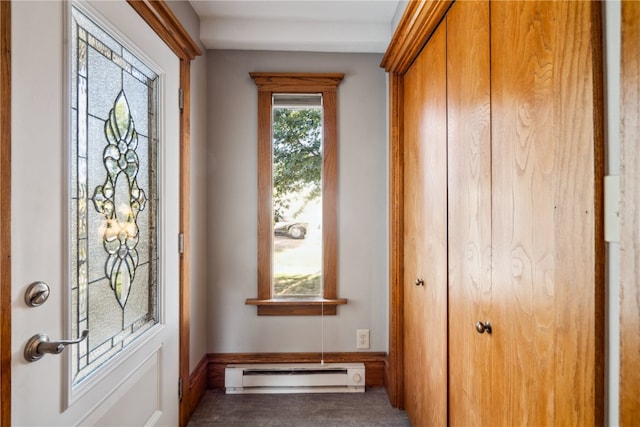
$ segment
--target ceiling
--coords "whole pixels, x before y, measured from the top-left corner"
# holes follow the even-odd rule
[[[399,3],[404,3],[397,0],[202,0],[190,0],[191,5],[200,17],[200,38],[207,49],[272,50],[324,52],[385,52],[392,35],[392,23]]]

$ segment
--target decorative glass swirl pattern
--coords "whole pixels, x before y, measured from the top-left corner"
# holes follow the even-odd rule
[[[93,198],[95,209],[105,217],[106,223],[103,234],[104,249],[109,254],[105,264],[105,273],[121,307],[125,307],[138,263],[138,252],[136,248],[139,240],[138,213],[144,209],[147,199],[144,191],[138,187],[136,178],[139,166],[139,160],[136,152],[138,137],[124,92],[121,90],[105,124],[105,136],[108,143],[103,153],[104,163],[107,174],[104,184],[96,187]]]

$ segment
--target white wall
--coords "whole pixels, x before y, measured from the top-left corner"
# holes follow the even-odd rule
[[[199,43],[204,55],[195,59],[191,64],[191,208],[190,224],[191,228],[191,264],[190,273],[191,283],[190,296],[191,300],[190,323],[190,373],[206,353],[207,319],[207,265],[208,261],[207,222],[207,190],[208,186],[207,173],[206,152],[207,148],[206,121],[207,100],[206,95],[207,69],[206,50],[199,42],[200,20],[188,1],[169,1],[168,4],[190,35],[192,39]]]
[[[324,351],[355,351],[356,328],[371,329],[371,351],[387,351],[386,313],[388,282],[386,250],[387,246],[386,135],[386,101],[385,74],[379,66],[381,54],[338,54],[210,50],[208,54],[208,88],[209,184],[208,200],[209,240],[208,351],[214,353],[241,352],[314,352],[322,350],[320,316],[257,316],[255,307],[245,305],[245,299],[257,297],[257,88],[248,73],[252,71],[322,72],[345,72],[345,78],[338,88],[339,200],[339,261],[338,294],[349,300],[348,305],[339,307],[337,316],[324,316]]]
[[[398,3],[397,7],[391,22],[391,30],[392,36],[395,31],[396,30],[399,23],[409,2],[408,0],[400,0]]]
[[[191,281],[190,344],[190,367],[192,371],[207,352],[206,337],[208,327],[207,306],[208,284],[208,224],[207,211],[208,173],[206,157],[207,149],[207,122],[206,118],[207,104],[206,90],[207,78],[207,63],[206,54],[191,62],[191,217],[191,265],[190,274]]]
[[[620,49],[621,7],[619,1],[606,1],[604,8],[604,33],[605,87],[606,139],[606,175],[620,175],[620,167]],[[620,312],[619,305],[620,261],[620,242],[607,243],[606,284],[606,349],[605,376],[606,398],[605,406],[607,426],[619,426],[619,370],[620,362],[619,341],[620,333],[619,320]]]

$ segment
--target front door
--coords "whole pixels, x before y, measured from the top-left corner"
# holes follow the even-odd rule
[[[179,119],[178,100],[179,60],[125,1],[71,3],[59,1],[17,2],[12,3],[12,425],[178,425],[178,211]],[[44,357],[32,362],[26,360],[25,349],[33,335],[47,334],[51,341],[79,338],[85,329],[89,335],[81,343],[68,345],[58,354],[44,354],[47,345],[32,345],[32,355]],[[30,307],[24,293],[33,282],[45,282],[50,289],[48,299],[34,297],[37,307]]]

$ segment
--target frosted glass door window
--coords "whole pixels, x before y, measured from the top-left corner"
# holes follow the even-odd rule
[[[72,331],[75,337],[87,328],[90,332],[88,339],[72,348],[72,384],[77,385],[158,322],[158,243],[157,235],[158,213],[158,122],[158,75],[139,58],[80,11],[73,7],[71,35],[71,172],[71,283]]]

